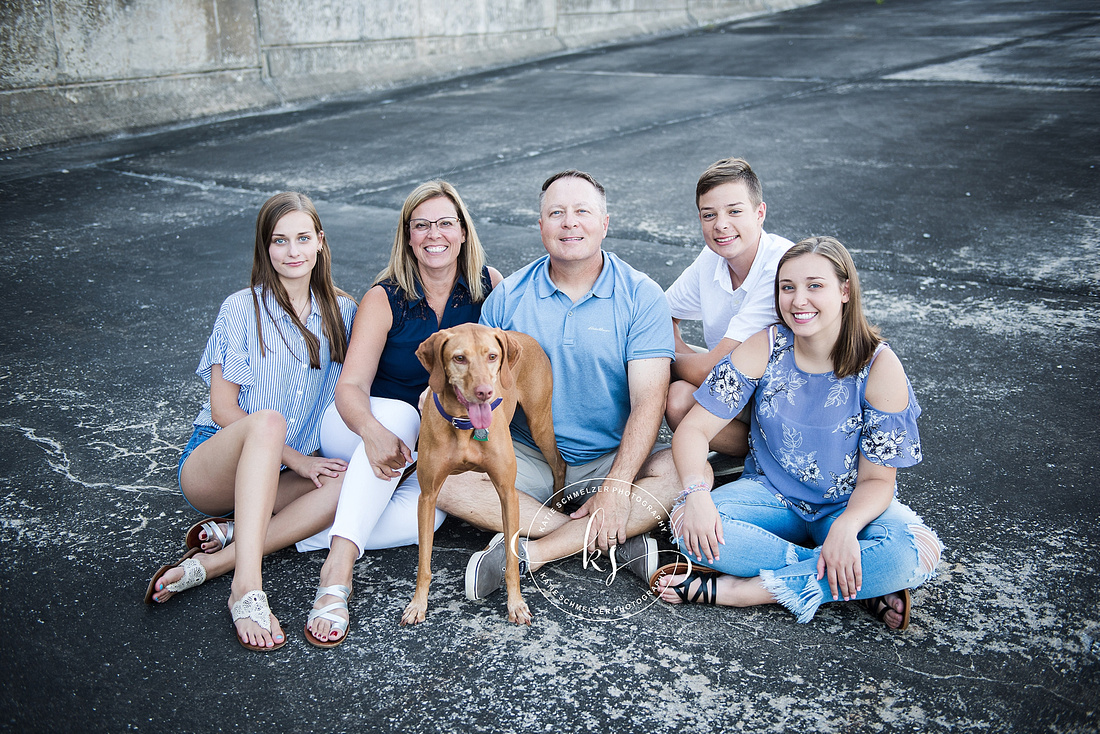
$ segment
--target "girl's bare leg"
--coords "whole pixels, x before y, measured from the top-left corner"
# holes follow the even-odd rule
[[[283,472],[280,476],[275,512],[269,523],[264,548],[265,555],[287,547],[331,525],[343,480],[343,474],[336,478],[321,476],[322,488],[314,488],[311,482],[290,472]],[[214,578],[234,570],[236,561],[236,542],[214,553],[196,555],[195,559],[204,566],[208,578]],[[157,590],[153,597],[156,602],[165,602],[174,595],[164,587],[181,579],[183,572],[179,567],[168,570],[158,581]]]
[[[199,446],[185,463],[181,476],[181,485],[189,500],[196,507],[217,515],[232,508],[235,518],[235,540],[225,552],[232,550],[235,572],[228,604],[230,608],[251,590],[263,588],[261,566],[268,529],[278,492],[282,450],[286,439],[286,421],[277,411],[264,410],[251,414],[223,429]],[[251,645],[270,647],[286,638],[276,618],[271,614],[271,628],[269,632],[248,618],[235,621],[237,632],[242,641]]]

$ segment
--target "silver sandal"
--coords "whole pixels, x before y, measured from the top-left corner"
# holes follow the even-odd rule
[[[338,597],[340,601],[331,603],[319,609],[310,610],[304,630],[307,641],[320,648],[332,648],[340,645],[345,641],[350,620],[350,611],[348,607],[348,601],[351,595],[351,589],[343,585],[332,585],[318,588],[313,602],[314,606],[325,595]],[[340,632],[340,636],[336,640],[328,641],[322,641],[313,635],[309,626],[312,621],[319,618],[324,619],[330,622],[333,630]],[[341,617],[331,613],[338,609],[342,609],[348,613],[348,618]]]
[[[193,524],[188,530],[185,537],[185,545],[187,549],[196,548],[202,549],[202,543],[216,539],[220,544],[220,548],[206,552],[215,552],[224,548],[233,541],[234,529],[234,521],[225,517],[216,517],[202,520]],[[219,523],[225,523],[227,527],[226,532],[222,532]],[[200,535],[202,531],[206,531],[206,541],[202,540]]]

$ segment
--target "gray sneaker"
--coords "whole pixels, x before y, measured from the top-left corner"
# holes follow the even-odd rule
[[[646,534],[641,534],[628,539],[621,545],[615,546],[616,562],[619,567],[625,567],[648,584],[651,577],[657,570],[657,542]]]
[[[473,554],[468,562],[465,574],[465,588],[467,600],[482,600],[504,586],[507,555],[507,546],[504,533],[497,533],[483,550]],[[523,538],[518,540],[518,550],[521,576],[527,571],[526,542]]]

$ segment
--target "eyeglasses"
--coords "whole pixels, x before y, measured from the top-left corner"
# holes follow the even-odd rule
[[[459,219],[454,217],[445,217],[434,221],[421,218],[414,218],[409,221],[410,231],[414,232],[425,233],[429,232],[432,225],[436,226],[438,231],[443,234],[456,231],[459,226]]]

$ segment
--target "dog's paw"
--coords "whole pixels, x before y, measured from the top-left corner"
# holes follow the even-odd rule
[[[532,620],[532,614],[526,602],[521,599],[518,603],[508,603],[508,617],[509,621],[518,624],[531,626]]]
[[[418,603],[414,601],[409,604],[404,611],[400,623],[401,626],[420,623],[425,620],[427,605]]]

